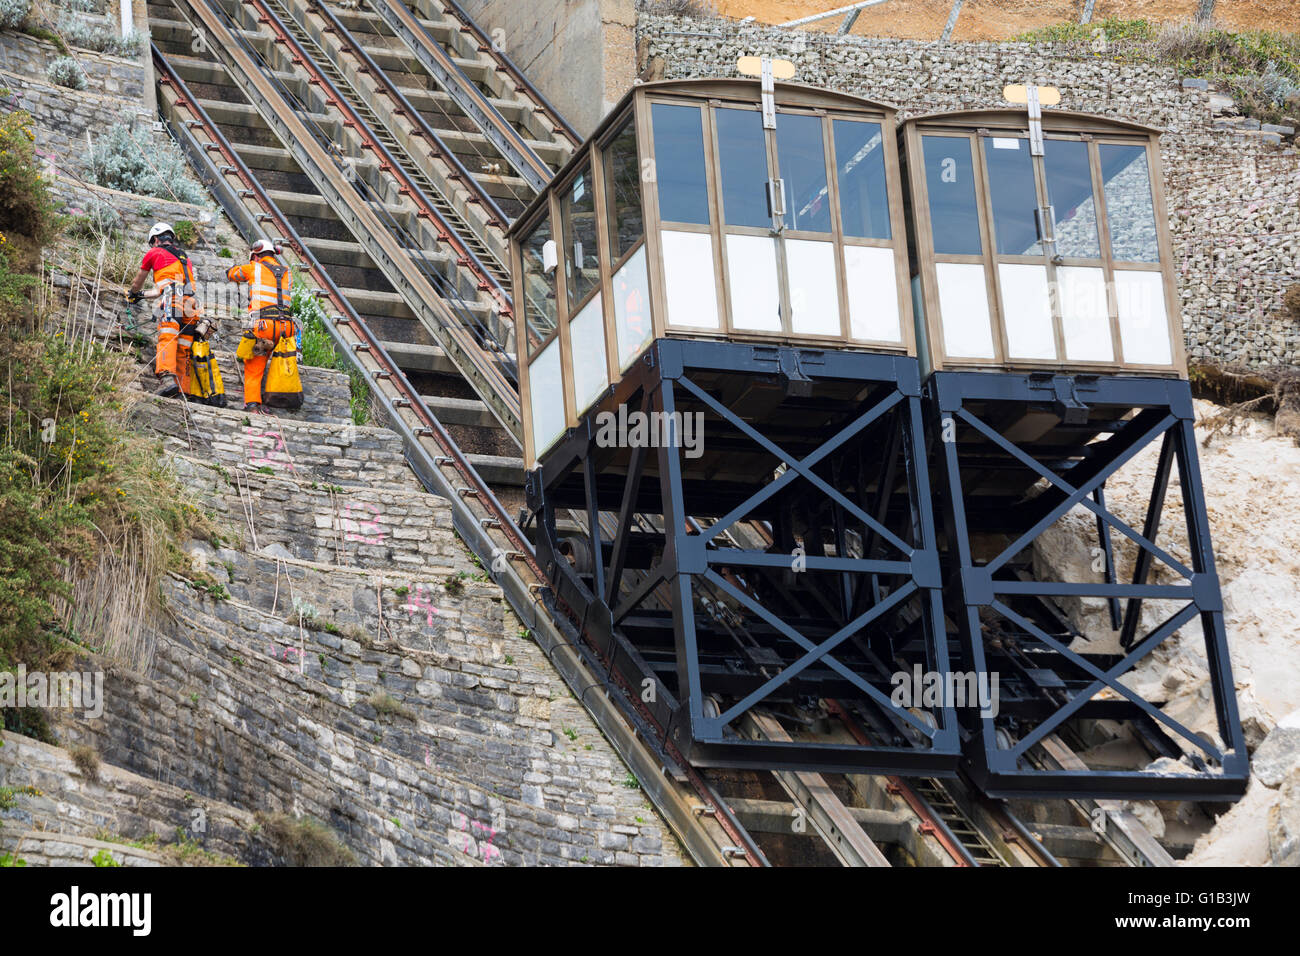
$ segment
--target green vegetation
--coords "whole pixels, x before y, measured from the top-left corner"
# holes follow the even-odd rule
[[[411,709],[394,698],[386,692],[377,692],[369,697],[367,701],[376,711],[381,716],[395,716],[414,721],[415,715]]]
[[[174,233],[178,241],[184,248],[188,249],[195,246],[199,238],[199,230],[197,224],[190,220],[178,220],[172,224]]]
[[[354,424],[365,425],[370,418],[370,389],[365,377],[339,357],[325,324],[326,316],[323,308],[301,272],[295,270],[291,300],[291,310],[302,331],[302,359],[303,365],[346,371],[349,377],[351,414]]]
[[[42,796],[41,791],[31,786],[7,786],[0,788],[0,810],[7,810],[14,809],[17,805],[17,795]]]
[[[1125,41],[1148,41],[1154,39],[1159,29],[1157,25],[1143,19],[1128,20],[1116,17],[1111,17],[1084,24],[1070,22],[1052,25],[1024,33],[1013,38],[1015,42],[1044,43],[1087,43],[1101,46],[1097,39],[1101,30],[1107,45]]]
[[[229,600],[232,596],[224,585],[205,575],[200,575],[191,580],[191,584],[196,590],[207,594],[215,600]]]
[[[1197,23],[1161,26],[1146,20],[1107,19],[1087,25],[1059,24],[1020,35],[1014,39],[1025,42],[1086,45],[1094,55],[1111,57],[1118,60],[1156,63],[1173,67],[1183,76],[1208,78],[1224,85],[1242,113],[1267,122],[1290,122],[1300,118],[1300,33],[1285,33],[1256,30],[1233,32]]]
[[[194,866],[244,866],[240,862],[228,856],[217,854],[203,849],[200,844],[188,836],[182,828],[177,827],[175,831],[175,842],[163,844],[158,834],[152,832],[140,839],[130,840],[122,836],[101,829],[95,834],[95,839],[160,854],[178,863]]]
[[[274,848],[289,865],[314,867],[327,866],[351,866],[357,864],[353,853],[340,842],[336,834],[324,824],[310,817],[294,818],[285,814],[270,814],[258,813],[256,818]]]
[[[142,46],[143,38],[139,32],[132,30],[123,37],[112,23],[90,21],[66,15],[59,19],[58,30],[72,46],[120,57],[134,57],[138,55]]]
[[[73,90],[84,90],[87,86],[86,76],[78,61],[71,56],[62,56],[50,62],[46,71],[48,79],[54,84]]]
[[[81,775],[88,780],[95,781],[99,780],[100,761],[99,756],[93,747],[84,744],[73,746],[69,751],[69,755]]]
[[[27,866],[26,860],[8,853],[0,854],[0,868],[19,867],[23,867]]]
[[[107,849],[102,849],[92,856],[91,861],[94,866],[98,868],[112,868],[121,866]]]
[[[0,0],[0,28],[7,29],[17,29],[21,28],[30,12],[31,0]]]
[[[112,127],[94,142],[86,158],[90,183],[140,195],[168,199],[194,204],[203,204],[208,200],[204,190],[191,179],[186,161],[175,145],[161,138],[155,138],[147,126],[136,128],[120,122]]]
[[[97,243],[111,241],[121,236],[124,230],[124,222],[120,213],[114,205],[93,195],[86,203],[82,214],[69,217],[65,223],[64,234],[73,238],[84,238]]]
[[[20,28],[22,33],[35,39],[51,43],[63,54],[67,54],[69,50],[63,39],[51,30],[42,26],[30,24],[25,24]]]
[[[125,659],[134,654],[147,613],[162,606],[161,582],[181,542],[208,523],[160,466],[155,444],[126,428],[135,370],[128,357],[108,350],[85,335],[73,336],[47,326],[43,291],[37,278],[44,246],[55,241],[61,225],[33,152],[34,135],[28,114],[13,111],[0,119],[0,428],[4,432],[0,447],[0,668],[9,669],[22,662],[35,671],[53,663],[89,618],[95,618],[95,635],[109,653]],[[43,735],[44,718],[10,709],[3,712],[6,727]],[[72,580],[80,581],[77,601],[72,603]],[[133,595],[135,600],[113,602],[113,595]]]

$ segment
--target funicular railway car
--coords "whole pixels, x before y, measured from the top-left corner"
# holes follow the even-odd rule
[[[911,271],[924,370],[945,557],[946,610],[963,635],[958,668],[999,675],[999,711],[969,720],[966,753],[976,777],[989,793],[1126,797],[1232,798],[1245,792],[1247,757],[1236,707],[1217,578],[1200,478],[1156,131],[1136,124],[1033,105],[1028,109],[961,112],[912,118],[903,124]],[[1214,720],[1190,727],[1141,695],[1135,668],[1181,629],[1194,635],[1200,627]],[[1087,574],[1059,582],[1033,563],[1033,543],[1045,534],[1070,535],[1093,560]],[[1121,518],[1106,507],[1106,480],[1126,476],[1145,450],[1155,472],[1136,471],[1147,498]],[[1085,641],[1051,601],[1104,605],[1112,635]],[[1023,102],[1040,94],[1020,87],[1007,90]],[[1181,509],[1167,492],[1176,472]],[[1091,765],[1069,755],[1096,756]]]
[[[697,765],[953,773],[959,752],[954,711],[943,702],[892,701],[891,675],[901,670],[947,673],[938,561],[923,443],[920,378],[913,337],[894,108],[864,99],[814,88],[739,80],[648,83],[632,90],[512,230],[516,310],[529,475],[527,494],[538,520],[538,552],[564,605],[578,611],[586,635],[647,713],[665,745]],[[870,743],[799,740],[799,729],[826,718],[826,701],[836,701],[868,730]]]
[[[1154,133],[1139,126],[1051,112],[1041,156],[1024,111],[926,117],[899,125],[894,107],[851,95],[766,79],[663,81],[635,86],[511,229],[530,522],[554,594],[668,754],[701,766],[946,775],[964,761],[988,786],[1009,792],[1160,792],[1202,797],[1240,792],[1239,737],[1190,428],[1190,404],[1164,230]],[[1168,625],[1142,637],[1117,623],[1131,650],[1078,654],[1053,599],[1083,594],[1096,592],[1135,624],[1153,601],[1190,600],[1206,631],[1212,681],[1221,710],[1218,745],[1202,740],[1205,762],[1172,775],[1083,767],[1054,733],[1085,750],[1098,720],[1139,725],[1122,740],[1176,757],[1164,715],[1113,679],[1172,632]],[[1142,544],[1146,539],[1104,511],[1105,469],[1160,435],[1179,466],[1195,548],[1191,587],[1146,584],[1142,558],[1133,585],[1116,584],[1117,553],[1107,529]],[[1036,592],[1021,552],[1057,515],[1080,503],[1095,510],[1107,561],[1103,578]],[[1071,765],[1042,784],[1044,749]],[[1029,464],[985,432],[1029,448]],[[1004,671],[1004,706],[984,698]],[[1147,221],[1141,219],[1139,177],[1147,176]],[[1070,470],[1053,485],[1041,469]],[[992,540],[1011,550],[988,561]]]

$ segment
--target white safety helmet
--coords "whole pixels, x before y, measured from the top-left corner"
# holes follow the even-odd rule
[[[253,243],[250,249],[250,260],[260,255],[274,254],[278,251],[275,244],[267,239],[259,239]]]
[[[148,234],[148,240],[151,244],[154,239],[167,234],[173,234],[174,230],[171,224],[164,222],[158,222],[153,225]]]

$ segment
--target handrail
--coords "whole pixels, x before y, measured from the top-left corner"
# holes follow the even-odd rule
[[[230,17],[210,0],[177,0],[183,15],[187,10],[209,34],[209,47],[221,58],[229,61],[230,75],[238,82],[242,75],[242,89],[276,135],[309,175],[328,201],[331,197],[351,217],[346,222],[397,291],[401,292],[426,327],[511,435],[519,435],[520,421],[518,392],[506,381],[499,366],[470,337],[442,297],[428,283],[418,269],[409,269],[410,254],[386,231],[367,203],[350,202],[344,192],[349,182],[341,173],[322,164],[329,156],[293,109],[275,108],[281,98],[225,23]]]
[[[535,192],[541,192],[552,178],[551,169],[487,98],[475,86],[445,49],[432,38],[422,24],[400,0],[370,0],[370,6],[397,36],[404,40],[424,68],[439,81],[458,106],[477,123],[486,136]],[[320,0],[306,0],[311,5],[324,7]],[[330,19],[337,20],[331,12]]]
[[[381,168],[393,175],[420,209],[420,215],[434,222],[441,240],[448,243],[474,274],[482,290],[491,290],[505,303],[502,314],[510,314],[509,297],[500,283],[455,231],[373,131],[369,124],[360,116],[329,78],[313,67],[313,59],[264,0],[239,0],[243,4],[257,9],[259,21],[267,23],[277,37],[277,41],[289,48],[293,61],[312,72],[311,84],[320,87],[328,102],[345,117],[344,125],[355,129],[364,141],[363,147],[372,150],[380,161]],[[211,6],[214,0],[204,0]]]

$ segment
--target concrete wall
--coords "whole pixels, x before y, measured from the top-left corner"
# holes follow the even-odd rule
[[[617,100],[631,86],[635,72],[635,0],[531,0],[525,4],[515,0],[462,0],[461,6],[490,37],[498,30],[507,55],[583,136],[588,135]]]
[[[1014,43],[940,43],[850,36],[844,38],[729,21],[642,16],[638,24],[638,49],[650,74],[670,78],[735,75],[736,58],[743,54],[770,54],[795,61],[798,80],[899,104],[904,116],[943,110],[1001,107],[1003,85],[1031,80],[1061,88],[1062,107],[1135,120],[1163,129],[1162,151],[1189,359],[1263,366],[1300,363],[1300,329],[1282,313],[1281,298],[1288,285],[1300,279],[1300,166],[1293,143],[1283,142],[1283,133],[1215,120],[1210,91],[1184,86],[1174,69],[1101,57],[1087,48],[1070,49]]]

